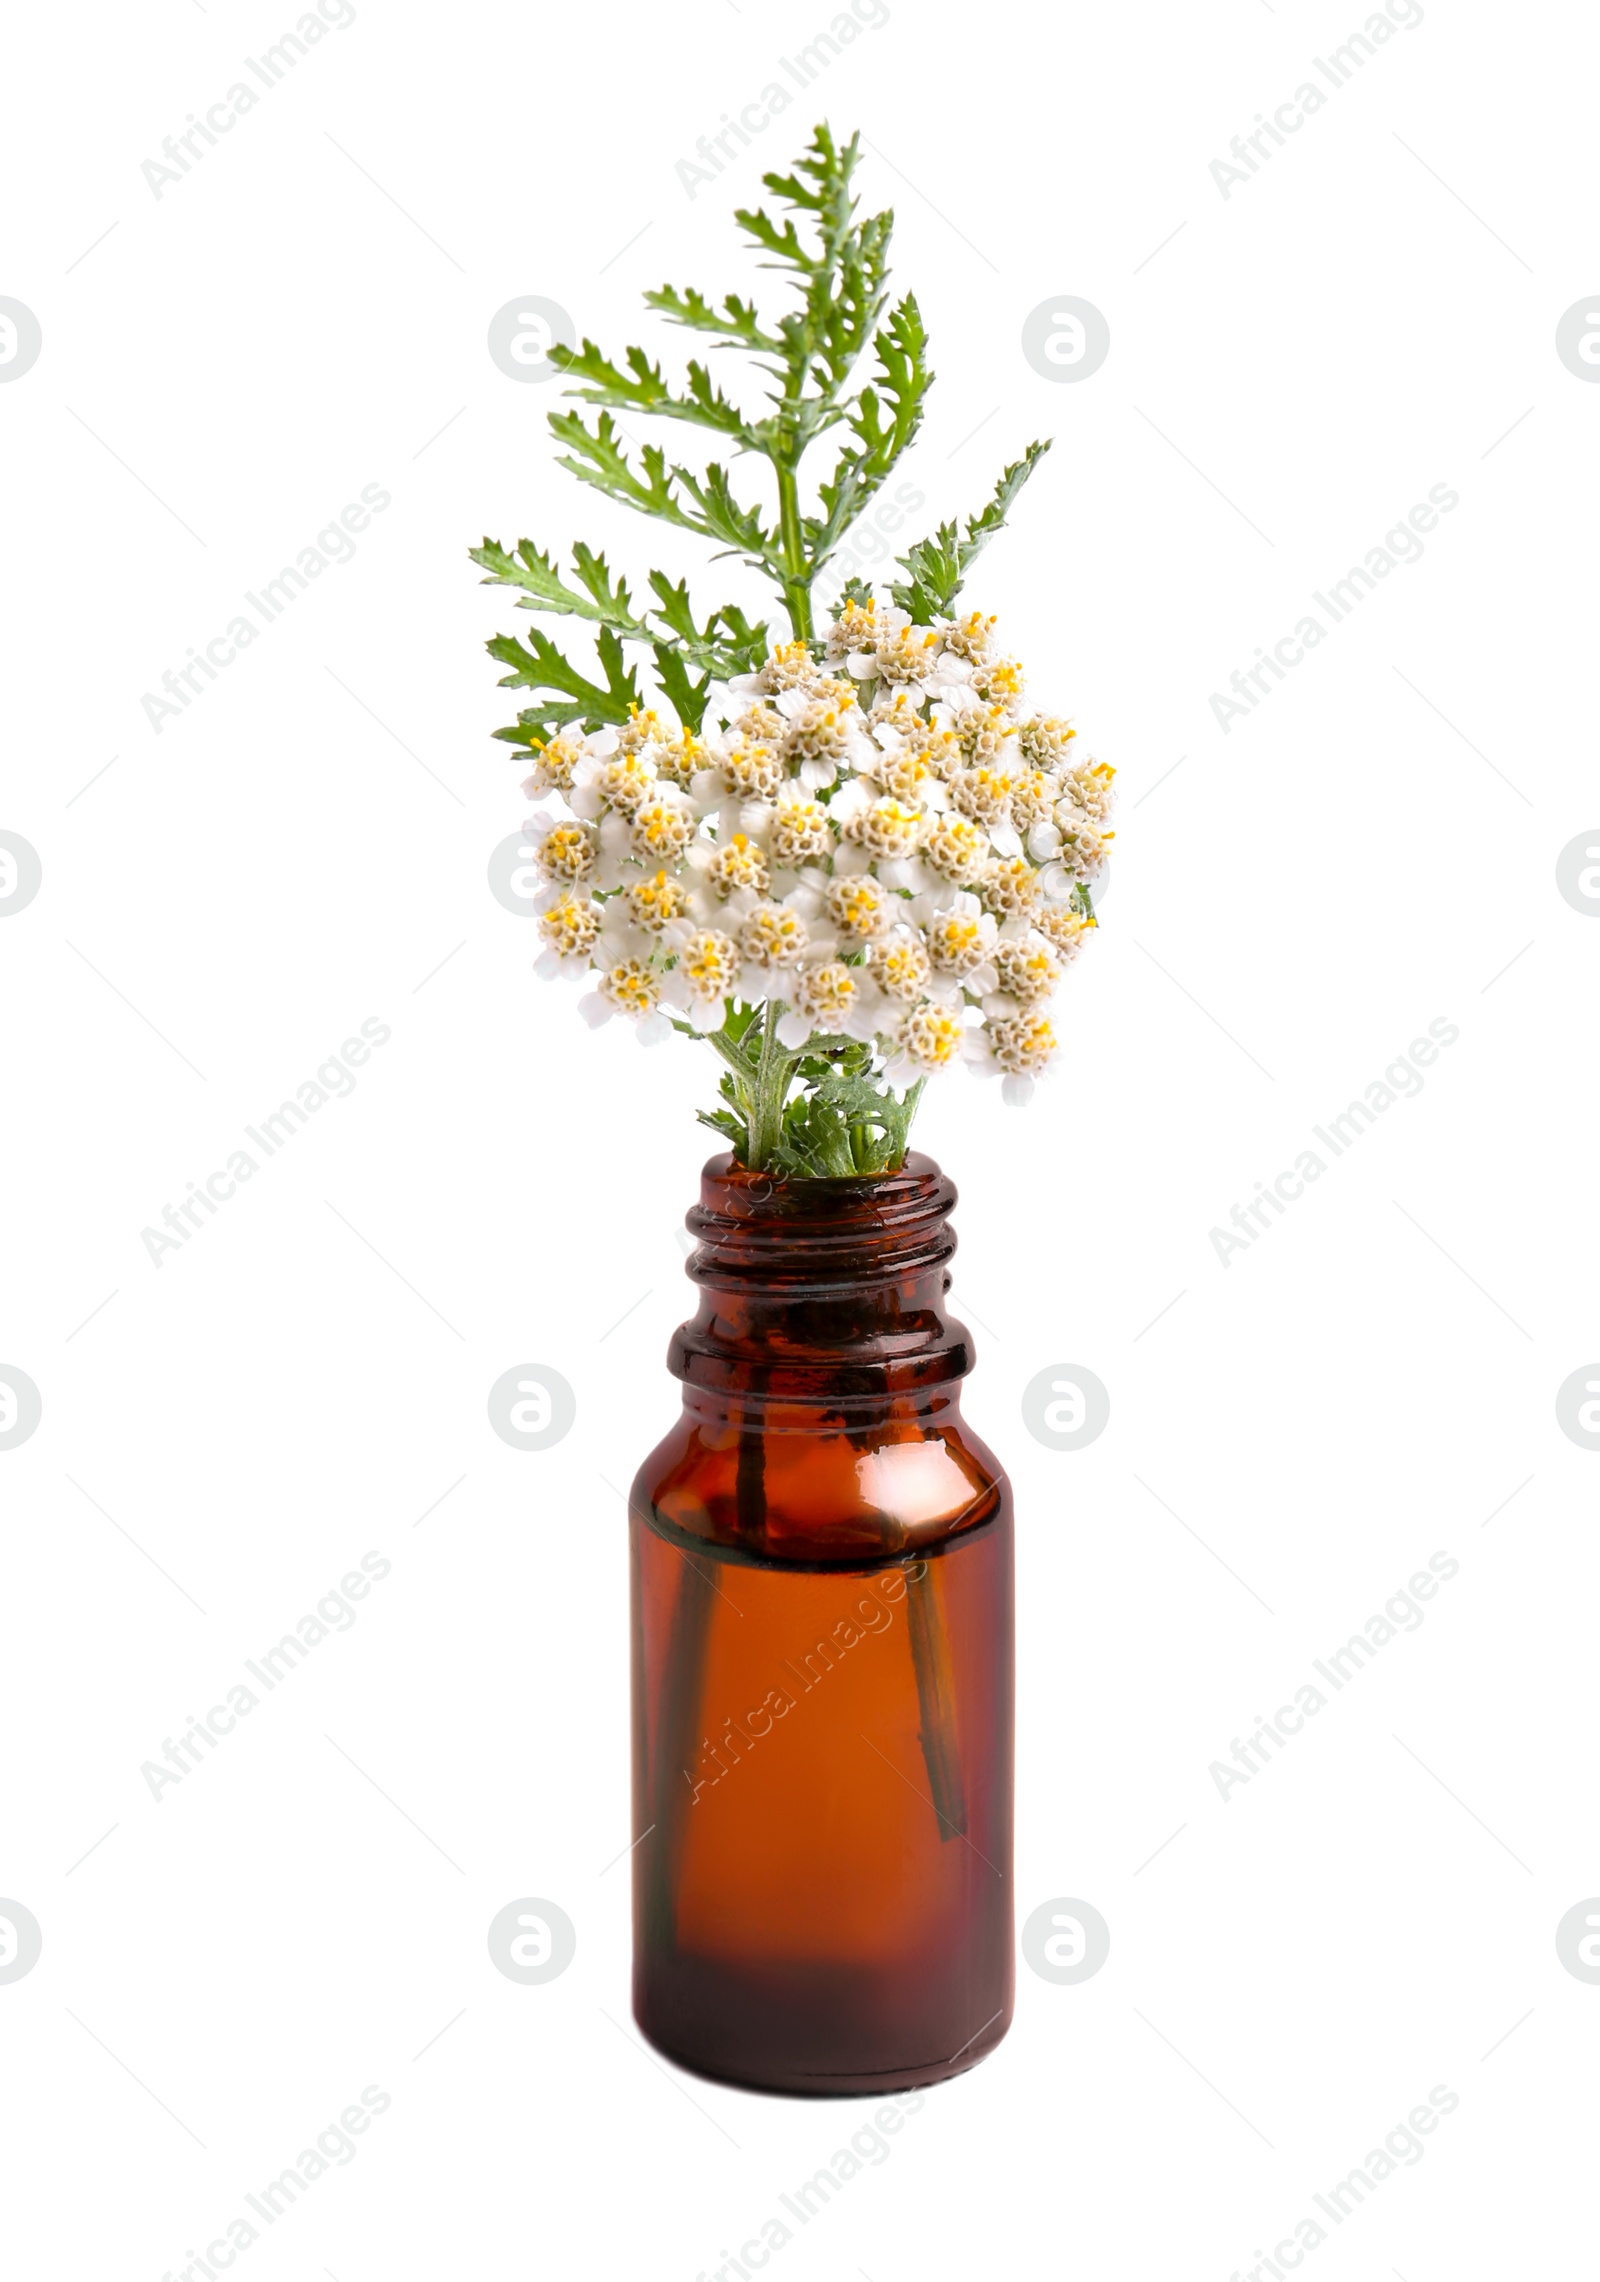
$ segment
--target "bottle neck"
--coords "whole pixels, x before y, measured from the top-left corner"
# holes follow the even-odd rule
[[[712,1159],[703,1172],[701,1201],[686,1217],[697,1244],[686,1271],[700,1289],[699,1311],[672,1337],[668,1366],[686,1385],[686,1402],[699,1411],[708,1398],[736,1398],[737,1407],[824,1403],[829,1410],[881,1411],[886,1398],[925,1396],[953,1386],[973,1365],[969,1334],[943,1309],[956,1237],[949,1220],[956,1189],[929,1158],[912,1153],[899,1172],[870,1178],[787,1180],[748,1173],[728,1156]]]

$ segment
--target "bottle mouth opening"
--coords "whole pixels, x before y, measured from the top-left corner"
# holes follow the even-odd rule
[[[703,1169],[699,1212],[763,1228],[772,1224],[833,1222],[843,1218],[857,1218],[864,1227],[896,1219],[909,1210],[948,1212],[957,1200],[954,1186],[929,1156],[911,1150],[897,1170],[866,1175],[799,1177],[776,1172],[751,1172],[728,1151],[710,1159]]]
[[[748,1171],[726,1153],[704,1167],[700,1202],[686,1214],[686,1226],[698,1243],[686,1266],[690,1279],[703,1286],[757,1297],[764,1286],[779,1303],[883,1285],[940,1268],[955,1250],[956,1238],[948,1218],[957,1200],[956,1188],[931,1158],[912,1152],[896,1172],[860,1177],[792,1178]]]

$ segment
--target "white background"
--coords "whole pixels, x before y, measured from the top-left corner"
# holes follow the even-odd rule
[[[937,1090],[918,1133],[961,1186],[957,1300],[980,1339],[968,1413],[1013,1470],[1021,1531],[1018,1911],[1081,1895],[1111,1924],[1109,1964],[1077,1988],[1021,1973],[1015,2029],[981,2069],[940,2091],[772,2269],[889,2282],[990,2270],[1218,2278],[1254,2267],[1437,2084],[1460,2106],[1306,2263],[1320,2276],[1428,2281],[1543,2270],[1591,2219],[1596,1991],[1561,1968],[1553,1928],[1600,1880],[1592,1749],[1597,1459],[1559,1431],[1554,1390],[1594,1356],[1594,921],[1556,893],[1557,853],[1596,823],[1592,632],[1599,398],[1556,359],[1556,321],[1592,289],[1595,23],[1576,8],[1428,5],[1226,200],[1208,168],[1364,20],[1360,0],[1034,11],[903,0],[693,199],[675,167],[830,19],[775,0],[409,10],[368,1],[159,199],[139,169],[295,19],[258,0],[157,0],[11,19],[2,291],[38,314],[44,353],[0,398],[7,659],[0,824],[39,851],[42,891],[0,928],[8,1142],[0,1356],[41,1388],[42,1426],[1,1458],[5,1773],[0,1888],[41,1922],[41,1962],[0,1992],[0,2134],[17,2273],[145,2282],[178,2272],[369,2083],[391,2107],[239,2266],[270,2277],[714,2273],[871,2112],[742,2096],[655,2064],[627,2013],[627,1686],[623,1484],[675,1410],[664,1341],[691,1301],[676,1237],[702,1158],[711,1058],[585,1032],[484,873],[523,811],[484,638],[517,623],[465,558],[480,537],[601,540],[633,575],[681,555],[553,467],[550,388],[511,382],[485,353],[491,315],[537,292],[606,344],[683,354],[638,302],[661,279],[751,290],[729,217],[822,115],[865,134],[864,194],[898,211],[896,274],[922,297],[941,383],[908,473],[935,516],[978,505],[1003,457],[1050,432],[1057,445],[970,588],[1120,781],[1115,887],[1064,1003],[1068,1072],[1023,1115],[962,1077]],[[393,1563],[358,1615],[158,1804],[139,1770],[370,1549]],[[1460,1573],[1269,1768],[1223,1800],[1208,1769],[1440,1549]],[[140,1235],[373,1015],[393,1037],[313,1122],[158,1268]],[[1224,1266],[1208,1234],[1441,1016],[1460,1039],[1283,1218]],[[159,736],[140,702],[371,483],[392,505]],[[1459,507],[1226,736],[1209,701],[1440,483]],[[1021,1424],[1020,1389],[1051,1363],[1090,1367],[1111,1390],[1109,1429],[1077,1455],[1044,1450]],[[484,1931],[516,1896],[557,1900],[578,1928],[574,1966],[539,1989],[495,1973]],[[490,1434],[489,1383],[532,1360],[571,1379],[578,1424],[542,1456]],[[1112,353],[1088,382],[1056,385],[1022,358],[1023,320],[1063,293],[1106,313]]]

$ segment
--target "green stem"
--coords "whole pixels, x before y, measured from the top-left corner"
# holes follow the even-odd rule
[[[797,638],[810,641],[814,633],[810,589],[811,574],[807,564],[799,505],[797,472],[794,468],[775,463],[779,504],[780,530],[786,573],[783,590],[793,632]]]
[[[781,1010],[778,1000],[769,1000],[765,1008],[760,1056],[750,1087],[746,1165],[752,1171],[764,1170],[775,1152],[781,1134],[784,1105],[791,1075],[799,1057],[783,1048],[777,1041],[776,1028]]]

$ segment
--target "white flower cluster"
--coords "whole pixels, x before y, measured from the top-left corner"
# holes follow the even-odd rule
[[[714,691],[702,735],[669,728],[650,710],[593,736],[568,729],[540,747],[525,792],[564,804],[540,809],[526,826],[541,876],[539,973],[596,977],[579,1010],[593,1023],[625,1014],[650,1044],[680,1022],[703,1034],[721,1029],[732,1002],[779,1004],[778,1041],[797,1051],[815,1034],[873,1042],[898,1088],[962,1060],[981,1074],[1002,1074],[1006,1099],[1023,1103],[1057,1051],[1048,1003],[1095,921],[1088,889],[1105,863],[1113,770],[1078,754],[1071,726],[1025,706],[1022,668],[997,647],[993,619],[976,614],[924,628],[879,601],[846,602],[818,648],[799,641],[776,648],[760,671]]]

